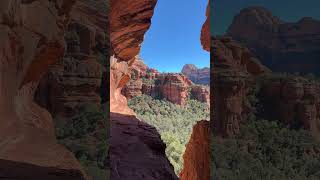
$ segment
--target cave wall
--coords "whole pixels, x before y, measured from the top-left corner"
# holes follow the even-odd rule
[[[129,81],[131,72],[131,67],[140,51],[141,44],[144,38],[144,35],[151,25],[151,20],[157,0],[136,0],[128,1],[110,0],[110,10],[109,15],[110,21],[109,25],[110,31],[111,53],[112,57],[110,61],[110,111],[125,114],[134,114],[132,110],[127,105],[127,100],[121,93],[123,86]]]
[[[71,153],[56,142],[52,120],[52,118],[49,112],[35,103],[33,99],[34,93],[41,78],[48,70],[49,66],[54,63],[63,56],[65,45],[63,38],[75,0],[60,0],[56,1],[42,0],[25,1],[13,0],[1,0],[0,5],[0,37],[0,76],[0,143],[2,147],[0,151],[0,159],[20,164],[21,163],[31,164],[42,167],[53,167],[67,170],[67,174],[69,169],[74,169],[81,173],[79,179],[85,176],[82,172],[80,165]],[[1,169],[2,172],[7,169]]]

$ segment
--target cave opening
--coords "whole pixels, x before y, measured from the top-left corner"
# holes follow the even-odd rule
[[[198,121],[205,120],[209,120],[209,103],[210,91],[209,87],[210,73],[209,69],[210,63],[210,55],[201,44],[201,34],[206,18],[207,0],[202,0],[198,2],[178,0],[173,3],[168,1],[158,1],[156,5],[152,19],[150,28],[146,33],[141,46],[141,50],[133,65],[133,69],[131,72],[131,79],[122,90],[122,94],[128,99],[128,105],[136,114],[138,118],[155,127],[160,134],[162,139],[166,145],[166,154],[174,168],[175,172],[178,176],[183,168],[183,155],[186,149],[186,146],[190,139],[193,127]]]

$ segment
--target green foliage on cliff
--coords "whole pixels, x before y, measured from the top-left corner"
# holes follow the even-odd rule
[[[320,180],[320,143],[315,140],[309,131],[304,130],[300,127],[290,128],[294,126],[285,125],[276,119],[269,119],[262,113],[266,108],[262,102],[263,98],[258,95],[264,81],[280,81],[282,82],[294,79],[298,82],[313,82],[317,79],[310,75],[304,77],[292,74],[284,73],[273,73],[261,77],[254,82],[244,102],[251,108],[247,122],[242,122],[240,129],[240,133],[233,138],[225,138],[223,139],[213,136],[211,148],[212,156],[212,179],[223,180],[315,180]]]
[[[275,121],[259,120],[250,120],[250,121],[242,125],[240,134],[234,138],[223,139],[219,141],[214,136],[212,139],[212,178],[222,180],[254,180],[258,179],[263,180],[316,180],[320,179],[320,155],[313,156],[312,151],[317,149],[320,150],[320,144],[314,141],[309,132],[302,130],[291,130],[280,124]],[[307,153],[309,150],[311,153]]]
[[[107,119],[106,114],[103,110],[91,105],[86,105],[80,109],[79,114],[68,120],[64,119],[55,119],[56,125],[56,134],[58,141],[70,150],[84,167],[90,176],[91,176],[96,180],[104,180],[107,175],[106,167],[108,146],[107,141],[108,128],[106,127],[107,123]]]
[[[180,106],[164,100],[153,99],[152,97],[144,95],[136,97],[129,100],[129,107],[133,109],[137,114],[139,118],[143,120],[149,124],[154,126],[159,132],[163,141],[164,141],[167,146],[166,151],[167,156],[174,167],[176,174],[179,174],[183,166],[183,160],[182,156],[185,150],[185,146],[188,142],[192,132],[192,128],[195,123],[200,120],[204,120],[209,118],[209,110],[207,105],[198,101],[193,100],[189,100],[185,106]]]

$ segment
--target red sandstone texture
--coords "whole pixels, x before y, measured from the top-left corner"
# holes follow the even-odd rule
[[[140,0],[127,1],[111,0],[110,5],[109,19],[110,23],[110,38],[113,57],[110,61],[111,68],[110,73],[110,102],[111,106],[110,108],[111,112],[116,112],[126,114],[134,114],[131,109],[128,108],[126,98],[121,93],[123,86],[129,81],[131,72],[130,69],[140,50],[140,45],[143,40],[145,32],[149,29],[151,23],[151,19],[157,0],[148,0],[144,1]]]
[[[42,76],[48,70],[48,66],[56,62],[63,54],[65,45],[63,37],[69,17],[71,9],[75,2],[69,0],[51,1],[47,0],[41,1],[36,0],[30,1],[21,1],[4,0],[0,2],[0,16],[3,17],[0,21],[0,39],[1,43],[0,52],[0,88],[0,143],[2,146],[0,153],[0,159],[9,161],[16,164],[25,163],[43,168],[50,167],[64,169],[61,175],[67,177],[69,170],[73,169],[78,172],[79,179],[86,178],[82,172],[80,165],[71,153],[56,142],[51,115],[33,101],[34,93]],[[42,172],[37,171],[33,171],[35,176]],[[8,167],[10,171],[16,169]],[[41,178],[46,179],[45,175]]]
[[[210,26],[210,1],[209,1],[206,11],[206,17],[207,17],[205,22],[202,28],[201,33],[201,38],[200,36],[201,43],[203,47],[203,49],[209,52],[210,52],[211,42],[210,44],[211,39]]]
[[[211,155],[210,142],[211,133],[210,128],[209,121],[200,121],[193,127],[193,131],[189,142],[186,147],[186,150],[183,156],[185,165],[183,169],[180,174],[180,180],[209,180],[210,178],[210,164],[211,160],[210,159]]]
[[[145,65],[141,59],[136,59],[131,68],[131,77],[128,83],[122,88],[122,93],[127,99],[144,94],[154,97],[161,98],[165,99],[175,104],[181,105],[185,105],[188,98],[194,99],[209,104],[210,100],[210,92],[208,86],[198,85],[194,85],[187,77],[182,74],[174,73],[167,73],[161,74],[154,69],[150,69]],[[189,89],[192,89],[190,94]]]
[[[188,78],[182,75],[173,73],[169,73],[169,74],[161,74],[157,81],[159,81],[160,82],[155,85],[158,87],[158,91],[161,93],[161,97],[167,100],[176,104],[183,105],[185,105],[187,99],[189,95],[188,88],[192,83]]]

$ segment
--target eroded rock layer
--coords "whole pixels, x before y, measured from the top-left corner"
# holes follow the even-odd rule
[[[106,12],[106,2],[102,0],[96,1],[88,1],[78,0],[71,14],[71,21],[68,26],[65,38],[67,48],[64,57],[59,60],[59,62],[51,66],[46,76],[41,80],[40,85],[36,94],[36,99],[39,104],[47,109],[56,117],[67,119],[79,113],[79,108],[87,104],[96,104],[98,107],[101,101],[100,92],[102,75],[105,70],[103,66],[103,59],[108,59],[100,57],[105,55],[100,52],[103,48],[107,46],[105,41],[107,21]],[[90,16],[94,13],[94,17]]]
[[[193,127],[193,131],[190,139],[186,147],[186,150],[183,156],[184,161],[184,165],[183,169],[180,174],[180,180],[210,180],[210,159],[211,155],[210,142],[211,133],[210,128],[209,121],[200,121]]]
[[[143,40],[144,35],[151,25],[151,19],[153,15],[154,8],[156,4],[157,0],[134,0],[132,1],[110,0],[110,8],[109,17],[110,21],[109,25],[110,31],[111,53],[114,57],[110,61],[111,68],[110,75],[110,108],[112,112],[125,113],[134,114],[128,107],[126,98],[121,93],[123,86],[129,81],[131,72],[130,69],[136,57],[140,51],[140,46]]]
[[[202,84],[209,85],[210,81],[210,68],[207,67],[199,69],[194,65],[192,64],[185,64],[181,72],[185,75],[193,82],[197,84]]]
[[[262,112],[260,112],[260,116],[266,119],[279,119],[284,123],[294,128],[303,128],[311,131],[314,136],[318,139],[320,139],[320,115],[319,111],[320,97],[320,88],[319,84],[312,80],[297,76],[287,77],[276,76],[272,77],[265,77],[261,84],[261,89],[258,94],[258,97],[261,104],[264,107]]]
[[[36,88],[42,76],[48,69],[49,65],[54,63],[63,56],[65,44],[63,38],[68,21],[70,12],[76,0],[63,0],[56,1],[42,0],[25,1],[11,0],[4,0],[0,2],[0,41],[0,80],[0,143],[2,147],[0,151],[0,159],[22,163],[32,164],[41,168],[50,167],[55,167],[61,169],[65,169],[67,174],[69,169],[73,169],[82,171],[78,162],[70,152],[56,142],[51,114],[46,110],[35,103],[33,99]],[[44,175],[43,179],[47,179]]]
[[[214,97],[213,98],[214,106],[213,113],[214,115],[212,121],[218,134],[224,136],[233,136],[239,132],[239,126],[241,121],[245,120],[250,110],[250,105],[246,103],[245,98],[249,91],[250,84],[255,76],[256,78],[258,75],[270,73],[271,71],[260,63],[260,61],[245,47],[241,45],[231,38],[229,37],[221,37],[212,39],[214,52],[212,55],[214,62],[215,70],[212,75]]]

